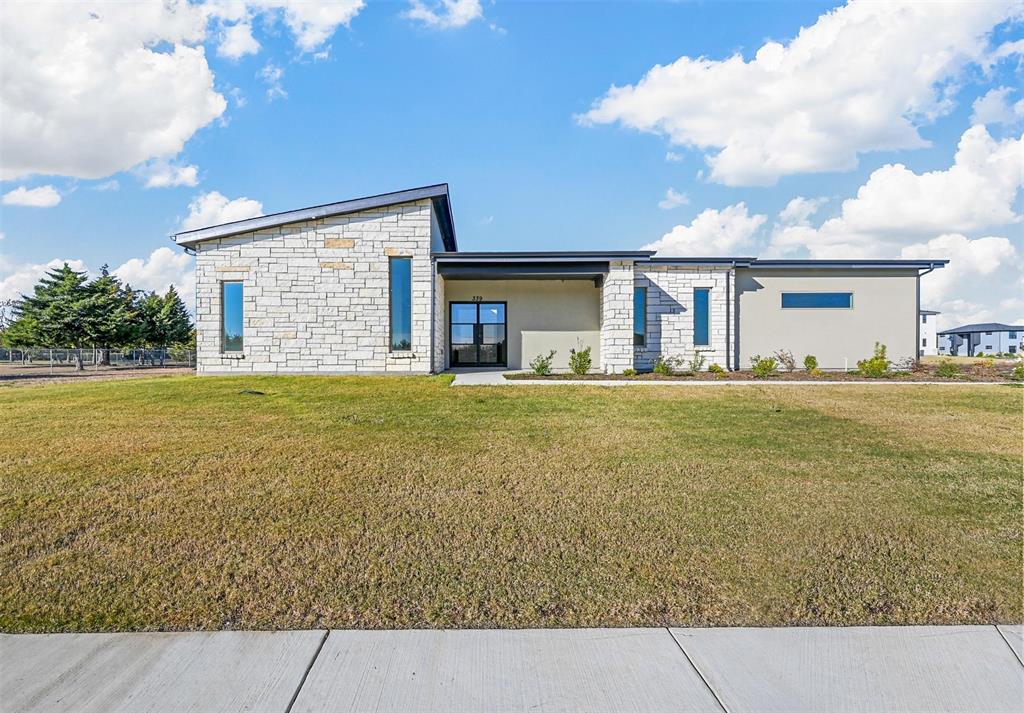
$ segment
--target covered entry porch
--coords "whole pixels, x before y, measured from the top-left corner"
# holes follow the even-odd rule
[[[444,368],[486,367],[513,370],[527,369],[534,358],[555,351],[552,366],[555,371],[568,371],[570,350],[590,348],[595,371],[607,370],[601,329],[611,327],[606,292],[610,260],[636,259],[648,256],[647,251],[610,254],[604,253],[514,253],[460,253],[435,256],[440,296],[437,306],[443,313],[443,333],[434,335],[444,348]],[[632,303],[632,267],[630,263],[627,285],[618,284],[616,293],[628,291],[629,308]],[[632,351],[632,325],[630,312],[627,338]],[[623,315],[617,315],[614,325],[621,325]]]

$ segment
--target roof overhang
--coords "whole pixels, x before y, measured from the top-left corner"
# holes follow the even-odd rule
[[[932,270],[944,267],[950,261],[946,260],[769,260],[755,259],[750,266],[755,269],[800,269],[857,270],[861,269],[876,270],[881,269],[904,270]]]
[[[598,281],[608,273],[610,261],[636,261],[648,258],[654,253],[647,251],[568,251],[564,252],[495,252],[437,253],[433,254],[438,274],[448,280],[507,279],[553,279],[564,280],[577,279]]]
[[[191,247],[202,241],[267,229],[291,223],[306,221],[428,199],[432,202],[446,250],[453,251],[458,250],[448,188],[445,183],[416,188],[266,215],[174,234],[173,238],[176,243],[184,247]]]

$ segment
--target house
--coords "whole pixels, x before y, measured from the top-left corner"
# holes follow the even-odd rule
[[[441,184],[258,217],[175,234],[176,243],[196,255],[197,362],[199,373],[430,373],[456,367],[526,368],[535,356],[555,351],[555,368],[567,368],[570,348],[591,347],[595,369],[609,373],[650,368],[659,355],[692,356],[697,349],[711,362],[731,369],[748,368],[751,357],[787,348],[798,358],[814,353],[823,368],[846,368],[870,354],[876,342],[887,344],[892,360],[917,358],[919,340],[919,282],[922,275],[946,264],[941,260],[762,260],[749,257],[660,257],[649,251],[461,252],[458,248],[448,186]]]
[[[980,323],[960,326],[956,328],[939,332],[939,354],[954,356],[974,356],[980,353],[991,355],[999,353],[1020,354],[1024,334],[1024,327],[999,323]]]
[[[919,310],[920,324],[919,328],[920,332],[919,356],[934,355],[938,355],[937,316],[940,312],[929,310]]]

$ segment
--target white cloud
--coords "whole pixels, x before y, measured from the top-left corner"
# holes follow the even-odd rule
[[[365,5],[364,0],[331,0],[331,2],[311,2],[307,0],[258,0],[250,5],[268,9],[283,9],[285,23],[296,38],[296,43],[303,52],[314,52],[336,31],[338,26],[348,27],[353,18],[357,16]]]
[[[483,18],[483,10],[479,0],[444,0],[428,5],[421,0],[411,0],[409,9],[402,15],[408,19],[419,22],[428,27],[439,29],[455,29],[463,27],[476,20]],[[501,29],[492,25],[492,29]]]
[[[284,89],[281,81],[283,77],[284,71],[272,63],[267,63],[260,71],[257,76],[267,85],[266,96],[269,101],[274,101],[275,99],[287,97],[287,93]]]
[[[667,151],[665,157],[665,161],[670,162],[679,162],[683,160],[683,155],[679,153],[672,151]]]
[[[182,230],[191,230],[245,219],[263,215],[263,210],[261,202],[244,197],[230,200],[219,192],[213,191],[196,197],[189,205],[189,215],[182,221]]]
[[[972,105],[973,111],[971,118],[972,124],[1012,124],[1024,118],[1024,100],[1019,101],[1014,105],[1010,105],[1009,96],[1014,90],[1009,87],[1002,86],[990,90],[983,96],[975,100]]]
[[[198,182],[198,167],[194,165],[181,165],[162,159],[157,159],[141,166],[136,170],[145,181],[145,188],[162,188],[183,186],[194,187]]]
[[[11,299],[17,299],[21,296],[32,292],[34,286],[47,271],[60,268],[66,261],[74,269],[79,271],[88,270],[84,262],[80,260],[55,259],[43,264],[33,264],[29,263],[13,265],[4,256],[0,254],[0,267],[8,274],[0,275],[0,301]]]
[[[762,257],[779,257],[791,251],[803,247],[816,236],[816,229],[811,226],[810,219],[829,198],[823,197],[810,199],[800,196],[789,201],[778,215],[778,222],[773,226],[770,243]]]
[[[117,191],[120,189],[120,185],[119,181],[115,179],[112,179],[92,186],[93,190],[102,192]]]
[[[962,135],[951,168],[918,174],[900,164],[888,164],[874,171],[858,191],[856,197],[843,201],[840,215],[823,223],[807,246],[813,258],[825,258],[886,256],[898,251],[900,247],[951,232],[970,234],[995,226],[1009,225],[1021,221],[1014,209],[1017,194],[1024,181],[1022,158],[1024,154],[1024,136],[997,141],[991,137],[984,127],[979,125],[969,129]]]
[[[666,192],[665,197],[658,203],[658,207],[663,210],[670,210],[683,205],[689,204],[689,197],[684,193],[680,193],[669,187]]]
[[[244,56],[257,53],[261,47],[258,41],[252,36],[252,25],[244,20],[221,28],[220,42],[217,48],[217,55],[231,59],[238,59]]]
[[[61,195],[53,185],[45,185],[30,189],[20,186],[4,194],[2,200],[3,205],[45,208],[57,206],[61,201]]]
[[[24,2],[13,0],[0,4],[0,21],[6,30],[0,34],[0,63],[7,69],[0,76],[0,98],[4,120],[0,125],[1,178],[10,179],[34,173],[99,179],[154,157],[176,155],[195,132],[221,115],[227,103],[214,88],[214,79],[201,45],[207,21],[202,7],[183,2],[81,3]]]
[[[721,209],[706,209],[694,218],[690,225],[678,225],[656,242],[646,245],[643,249],[656,251],[661,255],[704,256],[721,256],[736,255],[751,248],[755,235],[766,220],[766,216],[758,214],[750,215],[744,202]]]
[[[898,256],[905,259],[950,259],[949,264],[921,279],[922,306],[942,311],[941,322],[946,328],[981,321],[1021,322],[1024,317],[1024,305],[1018,297],[1024,293],[1024,260],[1014,244],[1005,237],[986,236],[972,240],[960,234],[944,234],[925,242],[912,244],[902,248]]]
[[[165,247],[160,247],[152,252],[148,258],[133,258],[110,271],[124,282],[130,284],[133,289],[165,293],[169,286],[173,285],[190,311],[194,313],[195,276],[193,258],[181,251]]]
[[[925,147],[927,143],[916,128],[952,109],[952,83],[966,66],[987,61],[988,37],[993,27],[1017,11],[1018,0],[978,3],[869,2],[856,0],[821,17],[787,43],[768,41],[749,62],[738,54],[722,61],[684,56],[669,65],[655,65],[636,85],[614,86],[579,119],[585,124],[619,123],[630,128],[666,135],[674,145],[702,149],[711,168],[711,180],[730,185],[768,185],[785,175],[853,169],[861,152]]]

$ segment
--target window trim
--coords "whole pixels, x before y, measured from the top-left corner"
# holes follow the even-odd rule
[[[408,255],[388,256],[388,354],[407,354],[413,352],[413,312],[412,297],[413,293],[412,280],[413,257]],[[395,307],[393,303],[394,285],[394,265],[397,260],[409,261],[409,282],[408,286],[409,298],[408,310],[409,334],[409,345],[408,349],[394,348],[394,315]]]
[[[633,343],[634,347],[647,347],[647,324],[648,290],[646,286],[634,286],[633,305]],[[642,301],[643,309],[642,314],[643,322],[641,331],[637,332],[637,304],[636,302],[638,293],[643,295]]]
[[[235,356],[244,354],[245,341],[244,332],[245,319],[244,296],[244,280],[220,280],[220,353],[223,355]],[[239,285],[241,292],[241,301],[240,305],[242,321],[241,348],[237,349],[227,349],[227,342],[226,317],[226,286],[235,284]]]
[[[700,346],[710,346],[711,342],[711,293],[712,289],[708,287],[695,287],[693,290],[693,309],[694,313],[693,324],[693,344],[695,347]],[[706,311],[704,329],[704,341],[698,341],[698,323],[697,294],[702,292],[706,294]]]
[[[836,291],[808,290],[787,290],[780,292],[780,309],[787,310],[852,310],[854,307],[854,291],[850,290]],[[849,295],[849,306],[843,307],[815,306],[785,306],[785,296],[790,294],[797,295],[832,295],[836,294]]]

